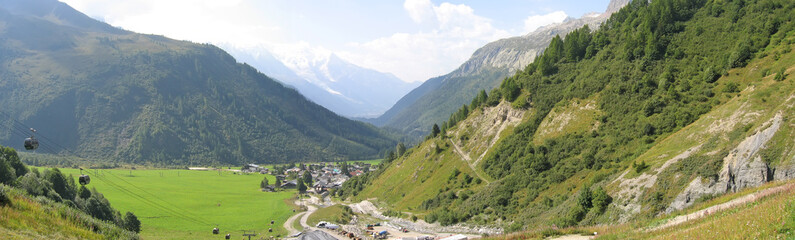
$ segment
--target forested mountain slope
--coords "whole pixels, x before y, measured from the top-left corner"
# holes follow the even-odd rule
[[[594,32],[584,28],[552,40],[547,50],[525,69],[504,81],[498,89],[478,97],[450,117],[447,123],[415,148],[389,156],[379,171],[348,181],[341,196],[354,200],[377,198],[395,210],[412,212],[427,221],[448,224],[465,222],[502,227],[509,231],[549,226],[608,224],[652,217],[678,210],[725,193],[760,185],[770,181],[795,178],[795,86],[792,73],[795,68],[795,2],[780,0],[734,1],[692,0],[661,0],[657,1],[634,1],[613,16]]]
[[[536,56],[543,51],[556,35],[564,35],[569,32],[587,25],[595,27],[605,20],[613,13],[626,4],[629,0],[612,0],[606,11],[600,14],[590,14],[578,19],[569,18],[564,22],[546,26],[525,35],[498,40],[490,43],[475,51],[470,58],[454,71],[442,76],[431,78],[402,98],[385,113],[376,119],[368,120],[376,125],[398,130],[417,138],[427,134],[433,124],[440,124],[450,115],[463,105],[468,103],[482,90],[489,91],[499,85],[502,80],[520,70],[533,61]]]
[[[287,88],[247,65],[237,63],[230,55],[215,46],[172,40],[164,37],[138,34],[118,29],[91,19],[62,3],[52,0],[2,0],[0,6],[0,104],[3,114],[0,120],[0,143],[21,149],[22,134],[14,129],[14,120],[35,128],[46,138],[40,151],[69,151],[82,157],[112,161],[174,165],[259,162],[319,161],[372,158],[380,155],[383,149],[397,142],[373,126],[341,117],[306,99],[293,89]]]

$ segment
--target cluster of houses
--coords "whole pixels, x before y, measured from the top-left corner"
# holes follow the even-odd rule
[[[353,176],[357,176],[372,170],[373,166],[368,163],[356,163],[347,165],[349,176],[343,173],[342,165],[333,163],[326,164],[316,163],[286,169],[282,172],[267,169],[255,164],[248,164],[242,167],[241,172],[248,173],[273,174],[282,184],[278,188],[285,189],[296,189],[298,184],[297,178],[303,176],[308,170],[312,177],[313,183],[310,189],[316,193],[324,195],[328,194],[328,191],[341,188],[342,184]],[[264,191],[275,191],[275,186],[269,185],[262,189]]]

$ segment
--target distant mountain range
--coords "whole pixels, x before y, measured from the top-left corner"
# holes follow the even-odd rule
[[[211,45],[172,40],[161,36],[139,34],[122,30],[92,19],[63,3],[53,0],[0,0],[0,107],[4,115],[0,115],[0,144],[20,148],[25,135],[14,120],[36,128],[43,137],[40,152],[74,153],[87,158],[143,164],[185,165],[234,164],[246,162],[276,162],[321,161],[374,158],[381,155],[384,150],[395,146],[396,141],[372,125],[346,119],[310,101],[293,89],[289,88],[245,64],[241,64],[220,48]],[[345,65],[332,60],[329,65]]]
[[[592,30],[611,15],[629,2],[629,0],[613,0],[604,13],[588,14],[578,19],[570,18],[563,22],[543,27],[526,35],[504,39],[492,42],[479,49],[464,63],[457,69],[450,73],[439,77],[431,78],[399,100],[395,105],[378,118],[364,120],[376,125],[394,129],[415,137],[423,136],[429,132],[433,124],[440,124],[463,105],[468,104],[477,94],[481,90],[489,91],[499,85],[503,79],[522,69],[534,60],[537,55],[542,52],[556,35],[564,36],[569,32],[586,25],[590,25]]]
[[[275,79],[293,87],[309,99],[341,115],[354,118],[373,118],[381,115],[403,96],[421,83],[406,83],[390,73],[384,73],[358,66],[348,62],[329,52],[317,51],[310,49],[304,49],[300,52],[295,52],[288,56],[279,56],[272,53],[263,47],[259,47],[243,49],[225,45],[221,45],[240,61],[251,65],[267,75]]]

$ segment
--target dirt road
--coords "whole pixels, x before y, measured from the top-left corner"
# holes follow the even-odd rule
[[[654,231],[670,227],[689,221],[701,218],[713,213],[738,206],[744,204],[755,201],[763,197],[773,194],[781,192],[785,190],[795,188],[795,183],[791,183],[780,186],[761,190],[733,200],[728,202],[712,206],[708,208],[689,214],[676,217],[661,225],[647,230],[648,231]]]
[[[588,240],[596,238],[594,236],[576,235],[563,235],[565,236],[560,236],[552,238],[550,239],[553,240]]]
[[[294,221],[302,216],[307,215],[306,212],[301,212],[288,218],[283,225],[284,228],[288,231],[289,235],[293,235],[301,231],[298,231],[300,230],[294,228],[293,225],[293,223]]]
[[[317,202],[317,198],[313,196],[309,199],[296,200],[296,204],[300,206],[306,206],[308,211],[298,213],[298,214],[292,216],[286,220],[283,226],[289,233],[291,236],[302,231],[293,227],[295,221],[298,220],[302,226],[306,229],[311,227],[307,222],[309,216],[317,210],[317,207],[307,203],[310,202]]]

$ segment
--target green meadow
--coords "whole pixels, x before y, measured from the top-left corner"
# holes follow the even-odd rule
[[[83,170],[92,178],[88,188],[95,188],[109,200],[112,206],[122,213],[129,211],[135,213],[142,223],[141,237],[145,239],[222,239],[225,234],[230,233],[236,239],[242,236],[243,230],[252,230],[258,233],[258,237],[268,236],[287,235],[286,231],[283,227],[283,222],[293,214],[292,207],[288,205],[286,200],[294,196],[295,190],[273,193],[259,191],[259,184],[265,175],[258,174],[242,175],[226,171],[162,170],[135,170],[113,169],[95,170]],[[77,178],[81,172],[76,169],[60,169],[65,173]],[[222,234],[212,235],[212,229],[217,226]],[[271,183],[275,183],[275,177],[267,175]],[[273,228],[273,233],[268,233],[268,228]],[[274,226],[269,225],[271,220],[275,221]]]

